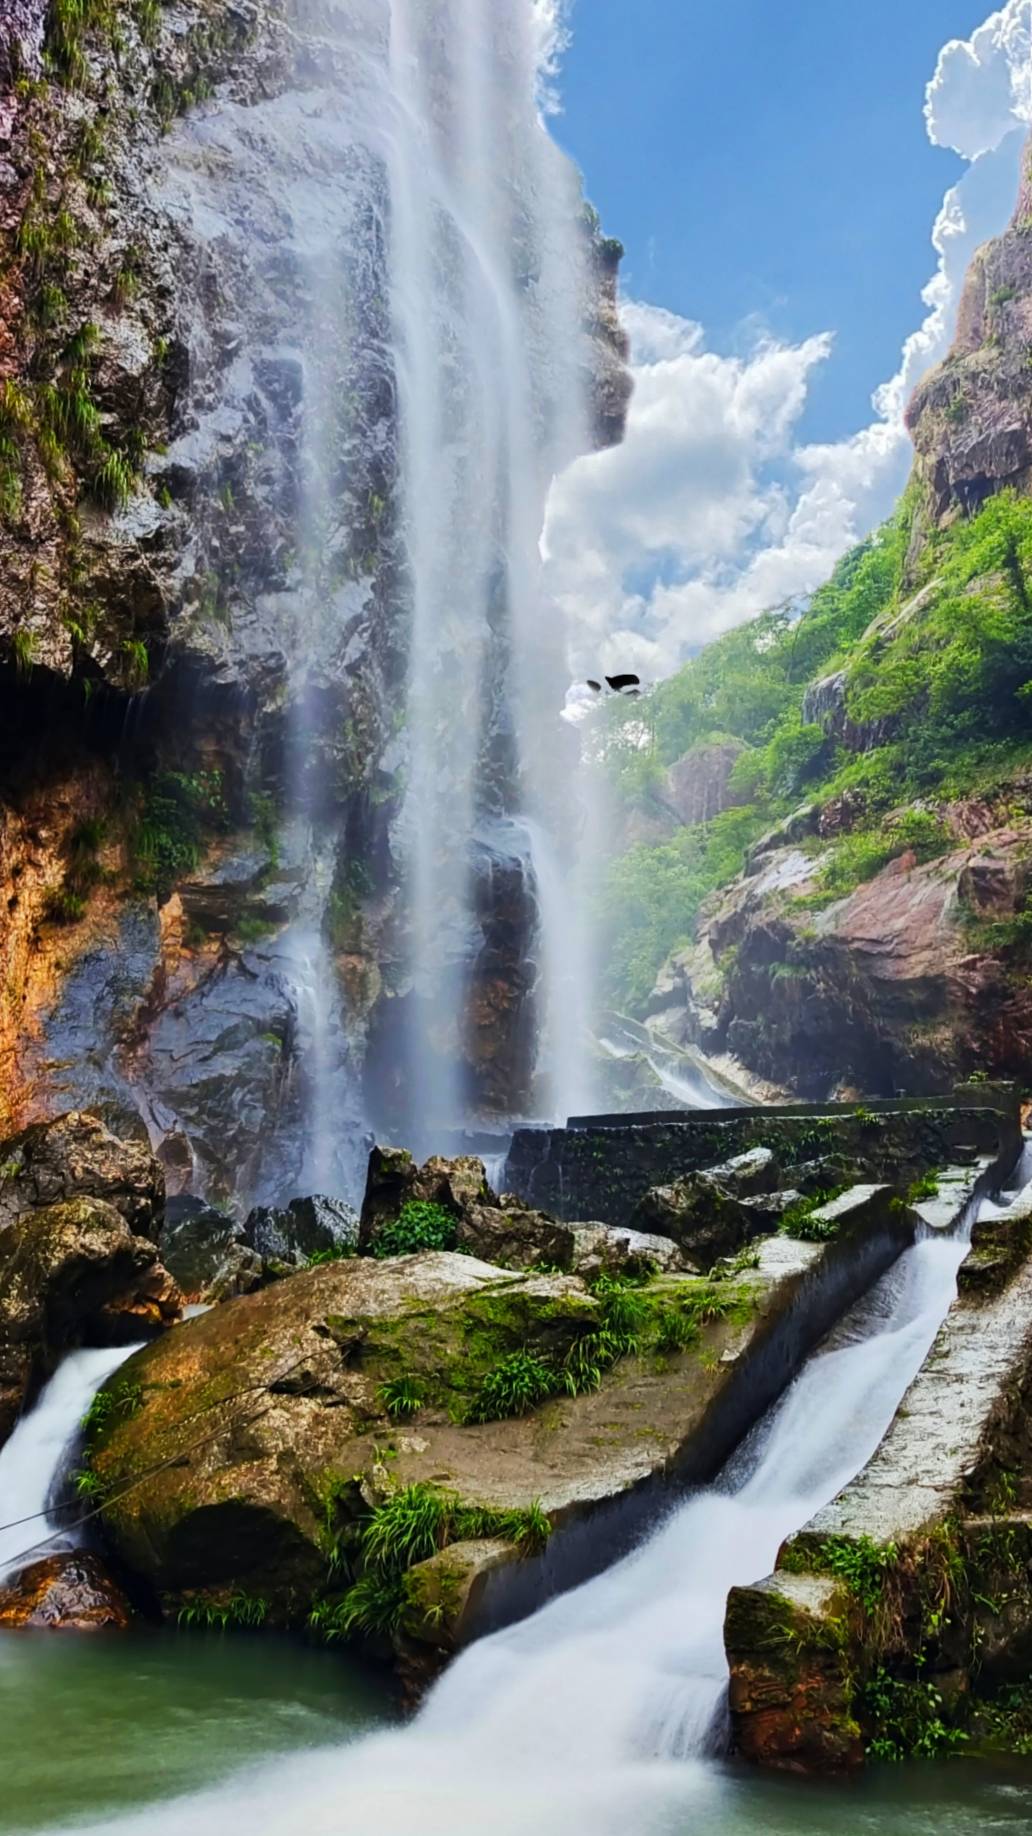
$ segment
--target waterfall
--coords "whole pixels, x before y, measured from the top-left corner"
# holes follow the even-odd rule
[[[181,288],[191,359],[180,432],[165,458],[193,492],[181,622],[190,692],[210,700],[213,732],[230,706],[241,792],[283,812],[276,857],[267,863],[275,938],[248,937],[249,958],[233,975],[244,1013],[271,1016],[253,1043],[255,1102],[240,1097],[248,1128],[233,1171],[240,1200],[280,1201],[305,1184],[359,1197],[369,1125],[425,1153],[479,1119],[500,1123],[587,1107],[585,992],[592,984],[578,859],[592,827],[583,812],[578,738],[562,718],[568,681],[567,634],[546,589],[541,537],[552,479],[594,443],[618,437],[621,366],[613,300],[615,273],[572,166],[549,135],[541,97],[557,8],[548,0],[293,0],[273,80],[245,101],[230,89],[176,123],[165,143],[158,199],[198,257]],[[190,1137],[195,1100],[175,1066],[160,1099]]]
[[[487,1828],[503,1836],[615,1836],[731,1827],[721,1806],[723,1774],[709,1762],[723,1747],[723,1710],[727,1679],[722,1633],[727,1592],[771,1572],[782,1539],[805,1524],[871,1458],[934,1338],[953,1296],[969,1237],[961,1230],[925,1233],[833,1331],[786,1393],[748,1437],[715,1484],[688,1497],[641,1545],[614,1568],[554,1601],[531,1617],[470,1647],[453,1662],[411,1727],[240,1776],[213,1792],[103,1828],[163,1836],[188,1824],[200,1836],[221,1836],[223,1829],[261,1827],[266,1836],[286,1836],[301,1823],[311,1836],[374,1828],[383,1836],[480,1836]]]
[[[204,693],[225,673],[252,686],[260,711],[248,770],[254,785],[275,785],[285,816],[277,870],[293,884],[287,932],[256,952],[295,1016],[288,1073],[263,1138],[251,1196],[272,1200],[313,1181],[354,1196],[367,1121],[424,1151],[478,1118],[556,1117],[587,1106],[585,992],[592,984],[578,860],[590,827],[582,809],[578,737],[562,718],[569,668],[563,619],[545,590],[541,541],[551,480],[597,440],[615,437],[596,405],[600,365],[620,366],[600,308],[614,287],[575,170],[551,138],[541,108],[551,0],[294,0],[289,86],[245,105],[227,94],[170,135],[165,206],[192,226],[202,253],[192,282],[190,424],[169,457],[204,479],[195,526],[198,604],[190,608]]]
[[[576,759],[559,719],[568,675],[562,633],[544,595],[539,544],[551,476],[590,444],[585,389],[588,356],[582,326],[588,283],[580,185],[545,131],[538,112],[539,48],[534,9],[526,0],[391,0],[389,69],[394,125],[388,153],[390,220],[388,256],[401,441],[398,486],[412,607],[407,694],[408,792],[400,826],[407,884],[407,965],[413,992],[407,1041],[410,1084],[424,1110],[417,1120],[452,1127],[479,1111],[515,1112],[530,1101],[557,1115],[581,1098],[574,1059],[585,1038],[579,991],[589,967],[575,947],[576,909],[561,887],[561,861],[575,852],[568,818]],[[483,1041],[496,1074],[485,1081]]]
[[[35,1406],[22,1418],[0,1452],[0,1515],[9,1527],[0,1529],[0,1577],[24,1566],[31,1558],[35,1546],[46,1541],[48,1550],[72,1545],[61,1535],[61,1525],[46,1514],[64,1462],[83,1417],[100,1386],[138,1347],[123,1346],[84,1350],[69,1354],[42,1392]]]

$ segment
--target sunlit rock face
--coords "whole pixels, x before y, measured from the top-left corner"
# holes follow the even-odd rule
[[[1007,486],[1027,495],[1032,491],[1032,373],[1027,356],[1032,342],[1032,142],[1025,153],[1018,203],[1009,229],[979,249],[969,269],[959,310],[956,341],[946,361],[919,385],[906,417],[918,454],[917,474],[926,492],[932,522],[938,523],[977,509],[987,497]]]
[[[186,0],[146,28],[127,16],[118,56],[105,29],[83,34],[63,83],[40,78],[41,9],[25,5],[0,33],[31,74],[0,107],[0,239],[11,279],[0,302],[0,357],[17,385],[13,497],[0,521],[0,689],[33,717],[33,780],[48,794],[57,758],[39,736],[59,676],[72,684],[62,716],[64,782],[74,783],[88,752],[109,828],[91,885],[49,920],[77,823],[31,847],[15,972],[31,1018],[28,1052],[12,1043],[4,1102],[17,1118],[91,1100],[138,1107],[175,1187],[269,1201],[298,1188],[349,1190],[362,1167],[366,1109],[408,1125],[431,1090],[444,1120],[558,1099],[549,1041],[576,1036],[577,989],[556,939],[562,863],[575,835],[562,631],[540,588],[538,541],[551,476],[580,451],[620,438],[629,386],[616,304],[617,246],[606,242],[539,116],[539,50],[530,1],[262,0],[230,9]],[[162,828],[171,802],[197,803],[186,842]],[[389,1065],[363,1074],[367,1034],[389,1042]],[[64,248],[38,247],[37,224],[61,217]],[[45,416],[55,400],[65,418],[57,451]],[[4,775],[17,790],[27,771],[15,748]],[[27,854],[21,825],[9,858]]]

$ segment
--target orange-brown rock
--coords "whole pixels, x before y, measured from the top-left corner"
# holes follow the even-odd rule
[[[713,906],[694,949],[680,957],[681,978],[653,997],[670,1037],[733,1057],[751,1073],[821,1101],[847,1086],[876,1095],[935,1093],[977,1072],[1024,1078],[1032,1055],[1032,998],[1010,939],[1025,905],[1030,879],[1032,819],[1018,808],[1002,822],[999,810],[958,805],[959,846],[922,865],[908,852],[832,904],[812,896],[821,855],[786,846],[764,852],[759,869],[735,880]],[[952,807],[943,816],[952,827]]]
[[[123,1591],[108,1574],[99,1559],[91,1552],[58,1553],[29,1565],[12,1583],[0,1589],[0,1629],[45,1629],[59,1631],[95,1631],[105,1629],[125,1629],[132,1619],[132,1609]]]
[[[129,1140],[113,1135],[95,1115],[74,1111],[35,1125],[0,1143],[0,1230],[38,1209],[75,1198],[99,1199],[115,1208],[135,1233],[156,1237],[165,1195],[163,1171],[144,1140]]]
[[[736,1748],[746,1759],[770,1769],[806,1773],[850,1771],[863,1763],[863,1747],[858,1726],[852,1715],[852,1687],[841,1649],[829,1631],[828,1611],[834,1603],[835,1586],[814,1576],[799,1580],[779,1576],[779,1588],[770,1583],[731,1589],[724,1630],[730,1669],[729,1700]]]

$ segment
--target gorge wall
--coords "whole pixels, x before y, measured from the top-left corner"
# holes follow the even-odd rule
[[[310,1181],[345,1188],[363,1159],[364,1118],[405,1119],[413,1098],[399,1016],[412,1004],[410,866],[413,668],[440,672],[448,652],[417,653],[418,588],[411,486],[412,350],[399,332],[398,240],[418,148],[405,144],[406,84],[431,69],[447,106],[472,78],[454,66],[466,10],[359,0],[239,0],[239,4],[26,0],[0,26],[0,700],[2,710],[0,1107],[10,1125],[85,1103],[121,1130],[147,1129],[174,1189],[197,1189],[244,1203]],[[473,914],[458,945],[471,1025],[444,1050],[466,1058],[469,1108],[491,1111],[530,1091],[540,978],[538,887],[520,852],[494,845],[454,865]],[[615,301],[619,245],[605,240],[539,120],[518,7],[491,36],[508,74],[524,82],[506,132],[573,214],[567,264],[578,286],[567,364],[585,406],[581,444],[619,439],[629,386]],[[512,178],[523,234],[512,241],[528,404],[525,521],[539,528],[550,469],[570,456],[552,427],[547,247],[524,168]],[[484,639],[477,685],[496,712],[476,743],[501,819],[516,809],[519,771],[507,725],[514,640],[511,585],[495,558],[505,527],[483,536],[482,580],[450,582]],[[472,426],[467,352],[452,348],[441,365],[462,380],[440,409],[457,441]],[[427,297],[470,284],[463,249]],[[482,131],[491,77],[477,70],[484,93],[467,111],[469,133]],[[446,131],[428,103],[425,133],[448,153]],[[454,727],[469,716],[456,691]]]

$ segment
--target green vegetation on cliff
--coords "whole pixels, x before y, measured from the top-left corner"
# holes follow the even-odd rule
[[[608,993],[613,1000],[641,1004],[668,952],[689,942],[702,901],[739,872],[753,843],[805,803],[818,810],[838,800],[842,815],[819,844],[826,859],[811,903],[839,897],[907,850],[926,860],[948,849],[952,836],[941,806],[960,797],[1000,790],[1032,757],[1032,502],[1004,490],[968,520],[957,521],[927,539],[916,565],[909,556],[913,507],[908,496],[890,522],[846,556],[800,617],[791,608],[768,613],[721,636],[642,703],[610,703],[604,753],[623,802],[646,813],[669,814],[666,771],[704,742],[730,738],[740,746],[723,799],[733,804],[708,821],[679,827],[669,840],[634,846],[612,863],[603,896],[612,939]],[[815,849],[815,826],[800,822],[796,834],[786,822],[785,837]]]

